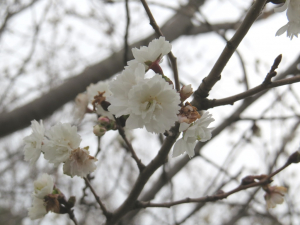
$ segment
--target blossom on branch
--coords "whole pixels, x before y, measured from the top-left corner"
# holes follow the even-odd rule
[[[144,65],[146,70],[148,70],[154,62],[158,63],[161,61],[162,57],[169,53],[171,50],[172,46],[169,42],[164,39],[166,38],[161,36],[159,39],[156,39],[150,42],[148,47],[144,46],[139,49],[135,48],[132,49],[133,57],[134,55],[135,60]],[[154,72],[158,73],[158,70]],[[131,63],[130,61],[129,64]]]
[[[35,163],[38,159],[41,153],[42,149],[43,141],[44,139],[45,129],[43,125],[42,120],[39,124],[36,120],[34,120],[31,122],[32,134],[28,136],[27,136],[23,139],[26,144],[24,148],[24,151],[25,161],[29,161],[31,165]]]
[[[287,188],[282,186],[269,186],[264,188],[264,189],[266,192],[266,194],[264,196],[266,202],[266,206],[268,209],[273,208],[275,208],[277,204],[281,204],[284,202],[284,198],[283,197],[286,192],[287,194]]]
[[[34,191],[33,195],[38,198],[43,199],[47,194],[51,194],[52,193],[54,184],[53,179],[50,175],[46,174],[42,174],[42,176],[34,182]]]
[[[180,124],[179,132],[183,132],[183,137],[176,142],[174,146],[173,153],[172,157],[176,157],[184,153],[185,151],[189,156],[190,158],[194,156],[194,150],[196,143],[197,140],[203,142],[204,142],[210,139],[212,135],[211,132],[214,128],[208,128],[209,124],[214,121],[211,114],[210,115],[207,111],[205,112],[204,112],[200,119],[190,124],[184,122]]]
[[[33,220],[38,219],[44,217],[47,213],[47,212],[46,208],[44,204],[45,204],[44,200],[33,196],[33,201],[32,205],[28,210],[28,215],[32,221]]]
[[[108,108],[109,111],[117,117],[119,117],[123,115],[128,115],[130,111],[129,110],[128,106],[129,98],[129,92],[132,88],[135,85],[139,82],[143,80],[144,80],[145,73],[145,69],[143,65],[139,63],[125,67],[124,71],[114,80],[110,83],[110,90],[112,91],[113,95],[108,97],[107,99],[111,104]]]
[[[45,215],[47,214],[46,204],[44,200],[44,198],[48,195],[52,194],[53,190],[54,184],[53,180],[51,176],[47,174],[43,174],[42,176],[37,179],[34,183],[34,191],[32,195],[33,199],[33,201],[32,205],[28,210],[28,216],[33,220],[41,218]]]
[[[69,157],[71,153],[71,151],[78,148],[81,141],[81,138],[79,134],[77,134],[77,127],[71,125],[67,123],[63,124],[62,123],[58,123],[49,130],[46,134],[46,136],[50,139],[45,139],[45,145],[43,146],[43,150],[45,153],[44,155],[45,159],[49,160],[50,163],[54,163],[56,166],[60,163],[65,162]]]
[[[275,7],[275,12],[282,12],[286,10],[287,10],[287,17],[289,21],[287,24],[282,27],[277,31],[276,36],[282,35],[285,32],[287,32],[287,36],[292,40],[294,36],[298,37],[298,35],[300,32],[300,1],[298,0],[286,0],[286,1],[283,6],[276,8]]]
[[[85,177],[90,173],[94,171],[95,171],[96,167],[95,162],[98,160],[92,156],[89,155],[89,151],[87,149],[83,148],[84,149],[79,148],[72,151],[70,156],[68,160],[64,163],[63,169],[64,173],[72,177],[76,175],[80,177]]]
[[[162,133],[174,126],[177,119],[177,115],[180,108],[180,97],[178,93],[174,90],[172,86],[163,79],[161,75],[155,74],[152,78],[144,80],[133,87],[129,92],[128,109],[130,115],[126,122],[126,127],[130,129],[141,128],[145,127],[148,132]]]
[[[183,102],[193,94],[193,90],[191,84],[186,86],[185,85],[181,88],[180,93],[180,97],[182,102]]]

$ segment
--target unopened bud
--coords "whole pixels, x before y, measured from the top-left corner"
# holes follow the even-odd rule
[[[102,125],[104,125],[110,123],[110,119],[107,117],[102,116],[98,118],[99,123]]]
[[[116,124],[114,120],[111,120],[107,117],[102,116],[98,118],[99,125],[104,128],[107,130],[105,131],[111,130],[115,130],[116,128]]]
[[[107,130],[103,127],[100,125],[95,125],[93,128],[93,132],[96,136],[101,137],[105,134]]]
[[[180,97],[182,102],[186,100],[188,98],[193,94],[193,90],[191,86],[191,83],[190,85],[184,86],[181,88],[180,93]]]
[[[255,123],[254,123],[251,129],[252,129],[253,134],[257,137],[261,137],[261,130],[259,126]]]
[[[299,151],[294,152],[291,156],[290,154],[290,157],[288,159],[287,163],[291,164],[292,163],[299,163],[300,161],[300,155]]]
[[[71,196],[68,200],[68,206],[69,204],[70,208],[73,208],[75,204],[76,200],[76,197],[75,196]]]
[[[253,176],[246,176],[246,177],[242,179],[241,185],[246,185],[250,184],[255,183],[255,180]]]

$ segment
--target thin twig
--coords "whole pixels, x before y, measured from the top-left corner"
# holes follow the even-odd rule
[[[84,177],[85,182],[86,184],[90,189],[99,205],[100,205],[101,210],[102,208],[103,213],[108,220],[111,217],[112,213],[107,210],[105,206],[100,199],[100,198],[96,193],[94,189],[91,185],[88,179]]]
[[[154,17],[153,16],[147,3],[145,0],[141,0],[142,3],[149,18],[150,22],[150,24],[153,28],[158,36],[163,36],[163,34],[160,29],[156,22]],[[179,91],[180,91],[180,86],[178,74],[177,61],[177,59],[173,54],[171,50],[170,53],[168,55],[171,62],[174,75],[175,85],[176,90]]]
[[[124,65],[126,66],[128,59],[128,48],[129,50],[128,41],[129,32],[130,20],[130,14],[128,4],[128,0],[125,0],[126,17],[127,22],[126,25],[126,30],[124,38]]]
[[[70,218],[74,223],[76,225],[78,225],[78,223],[76,219],[74,214],[74,210],[70,210],[68,213],[68,214]]]
[[[223,51],[207,77],[204,78],[201,84],[198,89],[194,93],[194,99],[191,104],[195,106],[199,109],[201,109],[200,102],[208,96],[210,91],[217,81],[221,79],[221,74],[226,65],[233,54],[249,30],[252,25],[258,17],[260,15],[261,11],[265,5],[266,0],[260,1],[255,1],[248,12],[244,20],[241,24],[232,38],[227,43]]]
[[[205,21],[205,23],[209,29],[213,31],[219,35],[221,37],[227,42],[230,41],[226,38],[225,34],[226,30],[223,32],[215,27],[209,23],[207,18],[206,17],[201,11],[199,8],[199,11],[201,15]],[[247,75],[247,73],[244,61],[240,52],[236,49],[235,53],[236,53],[238,57],[241,64],[241,65],[243,72],[243,79],[245,86],[246,90],[250,89],[249,88],[249,85]]]
[[[139,159],[134,150],[131,144],[128,140],[125,134],[125,132],[123,128],[123,127],[118,124],[117,127],[118,130],[120,135],[123,139],[128,147],[128,148],[131,153],[132,157],[136,162],[140,172],[141,172],[145,169],[145,165],[141,162],[141,159]]]
[[[164,207],[168,208],[176,205],[188,203],[193,202],[199,203],[202,202],[211,202],[224,199],[233,194],[250,188],[265,185],[271,182],[271,178],[286,168],[292,163],[288,162],[286,164],[274,172],[257,182],[253,182],[249,184],[245,185],[241,184],[237,187],[231,191],[218,194],[210,196],[208,196],[197,198],[187,198],[180,200],[172,202],[166,203],[151,203],[150,201],[146,202],[138,201],[136,205],[137,208],[158,207]]]
[[[6,28],[9,21],[11,19],[15,16],[21,13],[28,8],[32,6],[40,0],[34,0],[32,1],[26,5],[25,5],[17,10],[13,12],[10,12],[8,8],[6,14],[6,15],[3,19],[2,25],[0,27],[0,40],[5,29]],[[13,5],[11,8],[15,8]]]
[[[204,106],[204,103],[201,109],[207,109],[215,107],[229,104],[232,105],[237,101],[241,100],[254,95],[260,92],[267,90],[271,88],[282,86],[295,83],[300,82],[300,75],[293,77],[279,80],[271,83],[265,84],[264,83],[246,91],[236,95],[229,97],[221,99],[219,99],[207,100],[206,104]]]

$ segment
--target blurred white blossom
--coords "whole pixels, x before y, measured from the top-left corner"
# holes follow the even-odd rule
[[[33,220],[38,219],[44,217],[47,213],[45,205],[44,199],[36,198],[38,197],[33,196],[33,201],[32,205],[28,210],[28,215],[32,221]]]
[[[209,124],[214,121],[211,114],[207,112],[208,111],[204,112],[200,119],[199,119],[193,123],[189,124],[188,124],[184,122],[180,124],[179,132],[185,131],[183,133],[183,137],[176,142],[174,146],[173,153],[172,157],[176,157],[186,152],[189,156],[190,158],[194,156],[194,150],[196,143],[197,140],[203,142],[204,142],[210,139],[212,135],[211,132],[214,128],[208,128]]]
[[[34,180],[34,190],[33,195],[38,198],[43,199],[44,199],[45,196],[52,193],[54,184],[53,179],[50,175],[46,174],[42,174],[41,178],[40,176],[35,182]]]
[[[286,0],[285,4],[283,6],[276,8],[275,7],[275,12],[282,12],[286,10],[287,10],[287,17],[289,21],[287,24],[282,27],[277,31],[276,36],[282,35],[285,32],[287,32],[287,36],[291,38],[289,39],[293,39],[294,36],[298,37],[298,35],[300,32],[300,1],[298,0]]]
[[[86,177],[89,173],[93,172],[96,168],[95,162],[98,160],[92,156],[89,155],[89,151],[87,149],[83,148],[84,149],[79,148],[72,151],[70,156],[68,160],[64,163],[63,169],[64,173],[72,177],[76,175],[80,177]]]
[[[268,209],[273,208],[275,208],[277,204],[281,204],[284,202],[284,198],[283,198],[285,193],[287,193],[287,188],[282,186],[269,186],[266,190],[265,188],[266,193],[264,197],[266,202],[266,206]]]
[[[30,162],[31,165],[35,163],[38,159],[41,153],[42,149],[43,142],[44,138],[45,130],[42,121],[39,123],[35,120],[34,119],[31,123],[32,133],[31,135],[27,136],[23,139],[26,144],[24,148],[24,152],[25,160]]]
[[[86,112],[88,106],[89,100],[88,95],[85,93],[81,93],[76,96],[75,101],[74,114],[73,114],[75,121],[76,121],[80,122],[83,118]]]
[[[78,148],[81,141],[81,138],[79,134],[77,134],[77,127],[71,125],[67,123],[63,124],[59,123],[54,126],[47,132],[46,131],[46,136],[50,139],[45,139],[45,145],[43,146],[43,150],[45,153],[44,155],[45,159],[49,160],[50,163],[54,163],[56,166],[60,163],[65,162],[69,157],[71,153],[71,151]]]
[[[46,205],[46,203],[44,199],[46,195],[52,194],[54,185],[53,179],[50,175],[46,174],[42,174],[42,176],[37,179],[34,183],[34,191],[32,195],[33,201],[32,205],[28,210],[28,215],[32,220],[41,218],[45,215],[47,214]]]

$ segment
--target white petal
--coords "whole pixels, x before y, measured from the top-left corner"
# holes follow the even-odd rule
[[[185,151],[185,142],[182,138],[178,140],[175,144],[173,150],[172,156],[173,158],[178,156],[184,153]]]
[[[38,198],[42,199],[47,195],[52,193],[54,184],[53,180],[51,176],[47,174],[42,174],[41,178],[40,176],[35,182],[34,180],[34,191],[33,195]]]
[[[283,33],[287,31],[288,27],[288,23],[282,27],[276,32],[275,36],[279,36],[283,34]]]
[[[184,123],[180,123],[179,132],[181,132],[187,129],[190,125],[190,124],[183,122]]]
[[[47,214],[47,213],[46,209],[44,205],[44,201],[45,200],[34,197],[33,198],[33,205],[28,210],[28,216],[29,216],[31,220],[33,220],[41,218]]]

